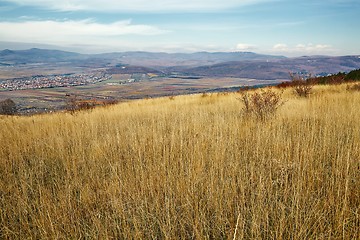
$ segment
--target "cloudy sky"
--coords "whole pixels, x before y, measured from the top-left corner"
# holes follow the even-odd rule
[[[124,51],[161,51],[168,52],[225,51],[243,51],[290,56],[313,55],[360,55],[360,0],[354,0],[4,0],[0,0],[0,49],[10,48],[15,49],[35,47],[54,48],[89,53]]]

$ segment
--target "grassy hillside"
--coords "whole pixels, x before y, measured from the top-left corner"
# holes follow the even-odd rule
[[[242,104],[239,93],[183,96],[135,101],[73,114],[63,113],[25,117],[0,117],[0,239],[77,239],[81,238],[152,239],[359,239],[360,213],[360,107],[360,91],[348,91],[346,85],[331,86],[315,86],[310,98],[301,98],[294,95],[291,89],[286,89],[283,95],[285,103],[274,117],[264,122],[241,114]]]

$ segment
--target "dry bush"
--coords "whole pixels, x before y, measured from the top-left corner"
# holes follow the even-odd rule
[[[281,82],[280,84],[276,85],[276,87],[281,89],[282,88],[286,88],[293,87],[293,85],[291,81],[287,81],[285,82]]]
[[[290,74],[291,80],[291,84],[296,94],[301,97],[309,97],[311,93],[312,87],[313,89],[313,84],[311,80],[311,76],[308,80],[305,80],[305,78],[303,76],[295,74]]]
[[[10,99],[7,99],[3,101],[0,101],[0,116],[1,114],[6,115],[13,115],[17,113],[17,109],[16,105],[14,101]]]
[[[81,99],[76,96],[67,96],[65,109],[70,112],[73,113],[77,112],[77,111],[94,109],[97,106],[106,104],[106,102],[101,102],[97,101],[94,99],[87,100],[85,99]],[[114,103],[116,102],[112,103],[112,104],[116,104]],[[108,103],[111,104],[110,102]]]
[[[349,91],[360,91],[360,84],[356,84],[352,85],[348,85],[346,89]]]
[[[267,90],[262,90],[251,93],[249,91],[245,91],[241,92],[241,96],[240,100],[242,101],[244,105],[242,111],[247,115],[254,115],[259,119],[264,120],[270,117],[274,116],[278,108],[284,104],[284,102],[282,99],[282,93],[278,93],[270,89],[265,89]]]
[[[114,105],[119,103],[119,100],[113,99],[107,99],[109,100],[102,101],[102,105]]]
[[[208,97],[209,95],[205,92],[201,94],[201,97],[204,98]]]
[[[311,92],[312,86],[313,85],[305,84],[298,84],[300,85],[296,85],[295,84],[294,89],[298,96],[303,97],[309,97]]]

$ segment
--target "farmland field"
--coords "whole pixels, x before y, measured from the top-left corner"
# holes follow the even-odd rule
[[[90,84],[81,86],[63,87],[59,87],[39,89],[32,89],[9,91],[1,91],[0,100],[9,98],[15,101],[19,108],[20,112],[25,113],[29,111],[42,112],[54,111],[63,109],[66,104],[66,96],[75,96],[80,99],[91,99],[104,100],[109,99],[119,101],[126,101],[132,99],[136,99],[175,95],[187,94],[214,91],[220,91],[225,88],[273,84],[280,82],[275,80],[258,80],[235,78],[210,78],[190,79],[159,77],[148,78],[146,73],[145,77],[138,80],[140,81],[129,82],[132,78],[132,74],[114,74],[111,79],[94,84]]]

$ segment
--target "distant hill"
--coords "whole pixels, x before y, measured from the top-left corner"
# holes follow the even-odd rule
[[[111,68],[109,68],[106,72],[109,74],[126,74],[139,73],[143,74],[150,73],[160,74],[161,72],[158,70],[146,67],[138,66],[131,66],[128,65],[124,66],[119,66]]]
[[[244,61],[284,59],[286,58],[282,56],[263,55],[250,52],[219,52],[211,53],[207,52],[189,53],[161,53],[151,52],[125,52],[96,54],[82,54],[71,52],[33,48],[28,50],[15,50],[17,51],[6,49],[0,52],[0,63],[6,64],[46,63],[58,61],[69,61],[82,60],[82,64],[86,61],[93,62],[97,61],[102,62],[106,61],[110,63],[117,64],[121,63],[131,65],[149,67],[159,67],[157,68],[175,66],[198,66],[221,63],[231,61]]]
[[[7,49],[0,51],[0,62],[4,64],[18,64],[41,63],[49,63],[61,61],[78,60],[87,58],[87,56],[78,53],[61,51],[57,50],[49,50],[43,49],[33,48],[28,50],[17,50],[15,51]]]
[[[263,55],[250,52],[216,52],[212,53],[208,52],[186,53],[166,53],[144,52],[124,52],[122,53],[110,53],[94,55],[92,56],[96,58],[116,60],[120,62],[132,65],[144,66],[149,67],[159,67],[157,68],[176,66],[193,66],[191,67],[206,65],[215,64],[232,61],[246,61],[265,60],[286,59],[285,57],[281,56]]]
[[[109,73],[145,73],[150,72],[154,73],[163,72],[170,74],[174,72],[184,75],[211,77],[230,77],[249,78],[266,80],[281,79],[289,79],[289,72],[308,73],[316,75],[325,75],[340,72],[348,72],[352,70],[360,68],[360,56],[343,56],[339,57],[321,56],[307,56],[295,58],[287,58],[283,56],[278,56],[258,54],[251,52],[215,52],[179,53],[145,52],[124,52],[97,54],[84,54],[55,50],[50,50],[35,48],[27,50],[11,50],[7,49],[0,52],[0,67],[34,64],[39,64],[44,65],[49,64],[76,67],[94,69],[98,68],[107,69]],[[120,66],[127,66],[126,68],[118,67]]]
[[[185,72],[190,75],[206,76],[231,77],[251,78],[258,79],[289,79],[289,72],[296,73],[306,73],[316,75],[323,75],[332,74],[340,72],[348,72],[355,69],[360,68],[360,58],[356,56],[328,57],[323,56],[315,57],[306,57],[294,58],[290,58],[273,61],[235,61],[211,65],[185,69],[183,68],[178,68],[183,72]],[[178,69],[172,68],[173,72]]]

